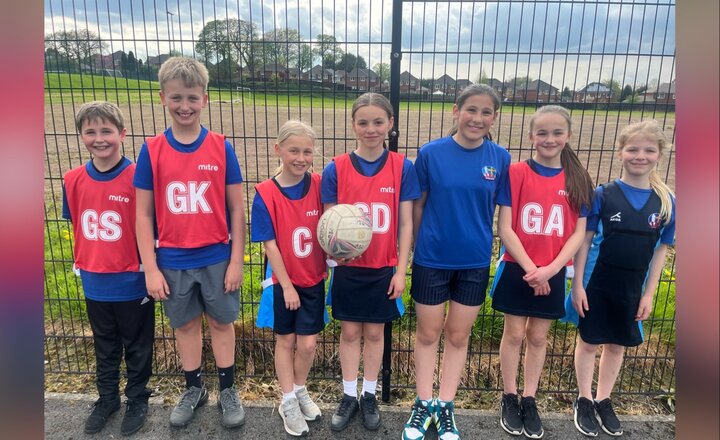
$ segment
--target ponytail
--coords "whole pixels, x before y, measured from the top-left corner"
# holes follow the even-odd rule
[[[592,180],[586,169],[582,164],[574,151],[569,144],[566,144],[561,153],[561,163],[565,176],[565,183],[568,200],[572,208],[578,212],[584,207],[590,208],[592,203],[593,194],[594,188]]]
[[[649,176],[650,185],[653,191],[657,194],[661,201],[661,209],[660,214],[664,224],[668,223],[671,219],[672,207],[672,192],[668,186],[661,180],[656,170],[652,170]]]

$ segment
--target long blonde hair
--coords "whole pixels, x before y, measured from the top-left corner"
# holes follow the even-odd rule
[[[670,146],[667,138],[660,124],[655,120],[646,120],[628,125],[621,131],[616,141],[616,149],[619,155],[630,139],[636,136],[640,136],[657,143],[660,155],[662,158]],[[671,190],[659,176],[656,169],[650,171],[649,179],[650,185],[653,191],[658,195],[661,200],[661,210],[660,215],[665,223],[670,220],[672,209],[672,197],[674,196]]]
[[[314,130],[311,126],[299,120],[288,120],[279,128],[276,143],[281,147],[283,142],[287,140],[291,136],[302,136],[311,139],[314,145],[317,138],[316,132]],[[273,176],[277,176],[282,172],[283,166],[281,160],[280,163],[273,174]],[[312,171],[311,167],[310,171]]]

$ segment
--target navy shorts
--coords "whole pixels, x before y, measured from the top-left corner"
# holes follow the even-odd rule
[[[565,316],[565,310],[564,303],[565,299],[566,281],[565,277],[566,269],[564,268],[548,280],[551,290],[548,296],[534,296],[534,290],[523,278],[525,272],[517,262],[502,261],[496,273],[494,283],[491,290],[492,302],[492,307],[496,310],[513,315],[546,319],[558,319]]]
[[[292,334],[305,335],[313,335],[322,331],[325,325],[324,319],[325,293],[324,280],[313,286],[304,288],[302,287],[294,286],[300,298],[300,307],[296,310],[289,310],[285,307],[284,292],[279,283],[273,285],[273,305],[274,321],[273,326],[275,333],[282,335]]]
[[[426,267],[413,263],[412,272],[412,283],[410,292],[413,299],[416,303],[428,305],[436,305],[444,303],[450,300],[466,306],[479,306],[484,302],[489,279],[489,267],[473,269],[439,269]]]
[[[400,317],[400,313],[396,299],[390,299],[387,293],[394,271],[394,267],[373,268],[338,266],[333,269],[331,289],[332,317],[338,320],[345,321],[375,323],[383,323],[390,322]]]
[[[176,328],[182,327],[204,312],[220,323],[227,324],[234,322],[239,314],[239,289],[229,293],[225,293],[224,278],[230,260],[226,260],[203,268],[178,270],[161,268],[161,271],[169,286],[170,292],[168,299],[162,302],[165,314],[169,318],[171,327]]]

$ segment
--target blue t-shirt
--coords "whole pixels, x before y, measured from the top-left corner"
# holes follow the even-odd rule
[[[627,184],[616,178],[615,181],[632,207],[637,210],[641,210],[648,200],[652,192],[652,189],[643,189],[634,187]],[[586,230],[596,232],[600,221],[600,214],[603,202],[603,190],[602,186],[598,186],[595,191],[592,207],[588,217]],[[670,245],[674,244],[675,236],[675,198],[672,196],[672,211],[669,221],[663,226],[660,237],[660,243]]]
[[[264,201],[256,190],[252,205],[251,220],[251,241],[256,242],[261,242],[275,239],[276,237],[270,214]],[[303,179],[298,184],[287,187],[282,187],[282,191],[292,200],[300,200],[305,192],[305,185],[311,182],[307,179]]]
[[[491,258],[495,204],[509,205],[508,173],[511,157],[506,149],[489,140],[485,140],[481,146],[473,149],[462,148],[452,137],[445,137],[430,142],[419,149],[415,165],[421,189],[428,194],[418,232],[413,259],[415,263],[428,267],[442,269],[468,269],[489,267]]]
[[[130,301],[146,297],[147,293],[145,282],[144,273],[140,272],[102,273],[91,272],[79,269],[84,295],[89,299],[97,301],[113,302]],[[100,181],[110,181],[114,179],[131,164],[130,160],[123,157],[120,163],[107,172],[101,172],[96,169],[90,160],[86,165],[86,171],[93,180]],[[72,222],[71,215],[64,186],[63,187],[63,196],[62,217]]]
[[[219,243],[197,248],[182,248],[162,247],[157,249],[156,254],[158,267],[179,270],[204,267],[230,259],[230,244]],[[144,143],[139,153],[133,182],[134,186],[141,189],[153,191],[153,176],[152,167],[147,149],[147,145]],[[225,140],[226,158],[226,185],[238,184],[244,182],[237,157],[230,142]],[[197,139],[191,144],[184,144],[179,142],[174,138],[171,128],[166,129],[164,133],[170,146],[180,152],[191,153],[197,150],[206,138],[208,131],[206,127],[201,127],[201,132]],[[229,214],[226,210],[228,227],[230,230]]]
[[[401,180],[399,202],[414,200],[419,198],[421,194],[417,176],[412,162],[404,157]],[[322,203],[338,203],[337,190],[338,186],[335,162],[331,161],[326,166],[322,173],[321,196]],[[386,149],[377,160],[370,162],[355,154],[361,173],[365,176],[372,176],[378,171],[378,167],[385,162],[383,159],[389,153]]]

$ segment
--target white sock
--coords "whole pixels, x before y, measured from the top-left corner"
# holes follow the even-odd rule
[[[357,379],[351,380],[352,381],[347,381],[343,379],[343,387],[344,393],[350,396],[353,396],[357,398]]]
[[[294,384],[293,387],[293,391],[296,395],[297,393],[297,392],[305,388],[305,385],[300,385]]]
[[[366,392],[370,394],[375,395],[377,387],[377,379],[372,381],[365,378],[363,378],[362,395]]]
[[[283,392],[282,401],[283,404],[290,400],[290,399],[295,398],[295,394],[294,392],[286,393]]]

